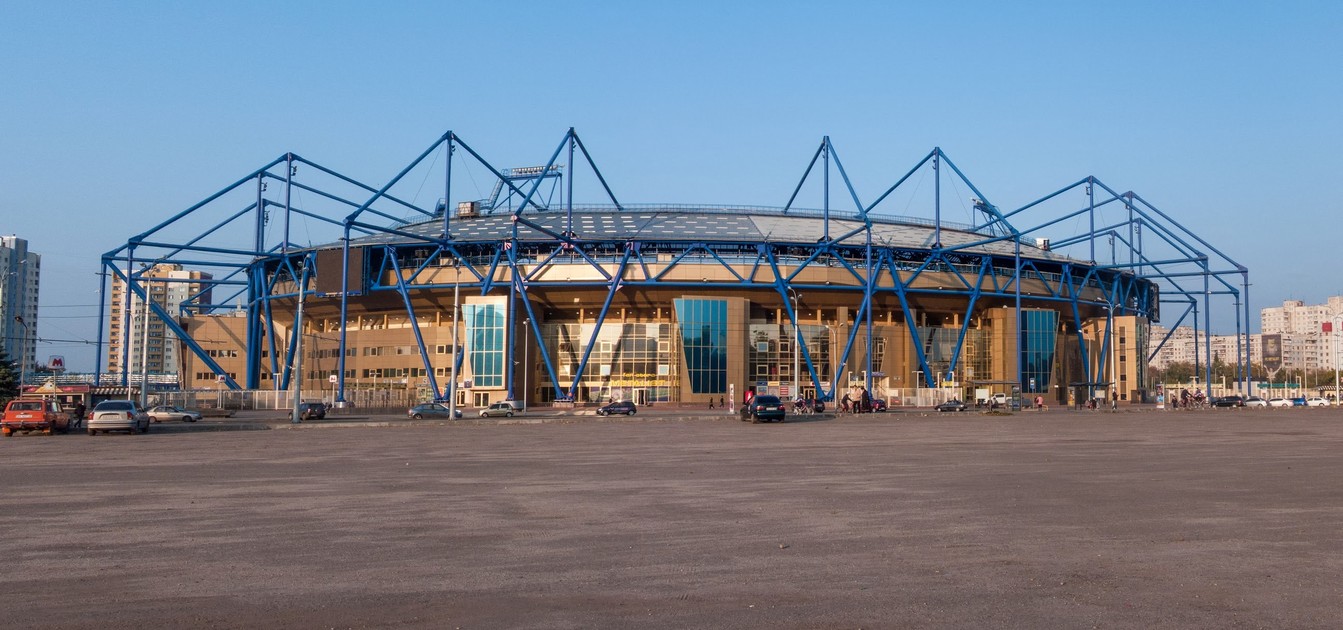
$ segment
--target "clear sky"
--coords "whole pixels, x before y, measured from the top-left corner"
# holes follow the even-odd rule
[[[940,146],[997,207],[1010,210],[1092,174],[1121,191],[1133,190],[1251,270],[1251,316],[1288,298],[1316,302],[1343,292],[1338,253],[1343,244],[1343,202],[1333,194],[1343,174],[1340,71],[1343,56],[1342,2],[533,2],[33,2],[0,1],[0,232],[25,237],[44,260],[39,335],[50,340],[95,340],[99,255],[290,150],[375,186],[384,183],[449,128],[502,167],[544,163],[569,126],[575,127],[624,201],[783,205],[822,136],[829,134],[866,203],[936,146]],[[37,355],[63,354],[72,370],[94,369],[90,344],[44,340]],[[1230,333],[1235,321],[1218,313],[1213,329]]]

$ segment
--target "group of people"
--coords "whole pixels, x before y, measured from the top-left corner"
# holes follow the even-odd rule
[[[802,398],[800,396],[793,401],[793,412],[797,414],[803,414],[822,413],[825,409],[825,405],[823,401],[818,400],[811,398]]]
[[[1204,407],[1207,401],[1205,395],[1201,390],[1197,390],[1191,394],[1190,390],[1182,388],[1178,396],[1173,394],[1169,396],[1169,404],[1172,409],[1189,408],[1200,408]]]
[[[869,391],[864,387],[857,387],[856,396],[847,391],[840,401],[838,409],[840,413],[866,413],[873,412],[872,397]]]

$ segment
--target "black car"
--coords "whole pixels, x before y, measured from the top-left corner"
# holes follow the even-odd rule
[[[1216,398],[1215,397],[1211,403],[1213,407],[1245,407],[1245,400],[1242,396],[1236,395],[1230,395]]]
[[[938,405],[935,408],[940,412],[945,412],[949,411],[958,412],[966,411],[967,408],[964,402],[957,399],[952,399]]]
[[[779,397],[772,395],[757,395],[741,409],[742,421],[751,420],[754,424],[763,421],[773,421],[784,422],[786,417],[785,405]]]
[[[326,405],[321,402],[303,402],[299,404],[298,411],[300,420],[324,419],[326,412]]]
[[[462,410],[456,410],[454,415],[452,410],[447,406],[437,403],[425,403],[416,406],[408,410],[408,417],[415,419],[422,419],[428,417],[462,419]]]
[[[618,401],[607,404],[597,409],[597,415],[602,416],[617,414],[622,414],[632,416],[636,414],[637,410],[635,404],[631,401]]]

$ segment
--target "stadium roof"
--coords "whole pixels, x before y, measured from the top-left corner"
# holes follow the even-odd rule
[[[823,237],[821,210],[791,210],[785,214],[781,209],[739,206],[712,206],[650,205],[620,209],[614,206],[575,206],[572,229],[579,240],[602,241],[765,242],[780,244],[814,245]],[[936,235],[931,220],[909,217],[872,217],[872,244],[881,247],[932,249]],[[498,213],[472,217],[451,217],[449,224],[453,242],[495,242],[511,238],[514,224],[512,214]],[[968,253],[1013,256],[1014,250],[1012,239],[972,231],[972,226],[942,222],[941,238],[943,250],[980,242],[964,250]],[[831,238],[852,234],[839,243],[856,247],[866,243],[862,221],[832,212],[829,224]],[[567,212],[557,210],[541,211],[528,210],[522,217],[557,234],[567,230]],[[437,240],[442,228],[442,218],[395,227],[400,232],[424,236],[427,241]],[[412,242],[400,234],[380,233],[351,240],[352,245],[398,244]],[[555,237],[518,222],[518,241],[553,242]],[[1069,258],[1022,242],[1023,255],[1036,259],[1065,260]]]

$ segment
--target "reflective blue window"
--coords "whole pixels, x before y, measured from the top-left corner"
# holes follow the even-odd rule
[[[675,299],[674,304],[682,338],[683,352],[692,393],[721,394],[727,391],[727,300],[703,299]]]
[[[1050,390],[1057,340],[1058,320],[1058,312],[1048,310],[1022,310],[1021,334],[1022,392],[1046,392]]]
[[[467,304],[462,306],[465,318],[467,345],[466,350],[470,359],[472,378],[475,387],[503,387],[505,383],[505,319],[503,309],[493,304]]]

